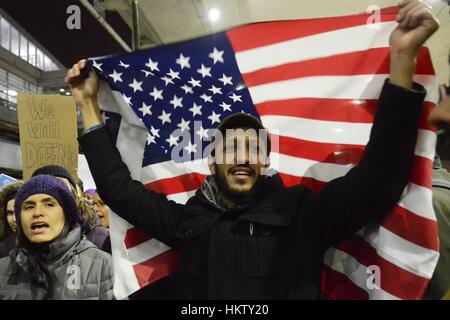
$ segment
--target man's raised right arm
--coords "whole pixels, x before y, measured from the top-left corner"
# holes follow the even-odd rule
[[[81,114],[85,131],[79,140],[88,163],[98,191],[101,197],[113,211],[132,224],[170,246],[175,246],[174,235],[182,214],[183,206],[169,200],[163,195],[145,189],[141,182],[132,180],[127,166],[123,163],[120,154],[104,126],[97,101],[98,81],[97,75],[92,71],[85,80],[80,75],[86,64],[85,60],[81,60],[68,71],[65,81],[69,84],[73,96]]]

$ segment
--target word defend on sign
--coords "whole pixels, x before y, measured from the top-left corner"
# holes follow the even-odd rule
[[[56,95],[26,94],[19,94],[18,99],[18,110],[20,141],[23,165],[23,176],[25,180],[29,179],[34,171],[39,168],[47,165],[54,164],[62,166],[68,170],[76,180],[77,178],[78,145],[77,138],[76,108],[72,97],[68,97]]]

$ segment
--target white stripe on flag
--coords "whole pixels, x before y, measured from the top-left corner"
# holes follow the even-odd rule
[[[429,130],[421,129],[419,129],[418,132],[416,146],[415,151],[415,155],[423,157],[428,159],[434,161],[435,151],[435,149],[437,137],[436,133]]]
[[[372,126],[372,123],[357,123],[347,122],[329,121],[274,115],[260,117],[263,123],[270,132],[276,132],[277,135],[303,140],[316,142],[320,143],[345,144],[365,146],[368,143]],[[416,156],[417,155],[434,161],[436,137],[435,133],[429,130],[423,129],[419,129],[415,151]]]
[[[164,162],[157,163],[153,164],[147,166],[142,169],[142,177],[141,181],[145,184],[153,182],[158,180],[171,178],[182,175],[192,173],[199,173],[205,175],[209,175],[210,173],[208,166],[207,158],[202,158],[202,159],[180,163],[176,163],[171,160]]]
[[[390,34],[397,24],[396,22],[384,22],[379,24],[381,29],[370,28],[367,24],[359,26],[331,31],[298,39],[290,40],[257,48],[239,52],[235,56],[241,73],[247,73],[261,69],[289,63],[325,57],[352,52],[366,50],[373,48],[388,47],[388,42]]]
[[[364,238],[376,251],[379,256],[399,267],[424,278],[430,279],[433,273],[439,256],[439,252],[417,245],[402,238],[381,226],[369,226],[359,231],[358,234]]]
[[[430,189],[423,187],[409,181],[407,188],[407,195],[401,199],[398,203],[398,205],[422,217],[436,222],[434,211],[432,204],[432,192]]]
[[[193,191],[185,192],[184,192],[173,194],[167,196],[168,199],[177,202],[175,203],[185,204],[189,199],[195,195],[196,190]]]
[[[257,104],[269,101],[275,101],[302,98],[346,99],[378,99],[385,81],[389,76],[386,74],[370,74],[368,75],[340,76],[329,76],[303,77],[269,83],[255,86],[248,88],[254,104]],[[439,96],[434,75],[415,75],[414,80],[424,86],[427,91],[426,101],[437,103]]]
[[[160,254],[165,252],[170,249],[167,245],[153,238],[138,245],[131,248],[127,249],[127,252],[130,263],[134,264],[138,264],[148,260]]]
[[[350,278],[353,283],[365,291],[369,294],[369,299],[380,300],[399,300],[399,298],[392,295],[380,288],[368,289],[367,282],[372,273],[368,272],[367,266],[360,264],[355,258],[340,250],[332,248],[327,250],[324,257],[324,263],[329,267],[335,271],[343,274],[347,277]]]
[[[271,152],[271,166],[276,170],[283,173],[299,177],[310,177],[323,182],[327,182],[346,174],[353,166],[320,162],[303,158],[293,157],[288,155]]]
[[[114,275],[114,295],[116,299],[125,299],[130,294],[140,289],[133,266],[130,262],[124,243],[126,232],[132,225],[120,217],[111,210],[110,211],[109,218],[111,227],[109,231],[110,235],[111,244]]]

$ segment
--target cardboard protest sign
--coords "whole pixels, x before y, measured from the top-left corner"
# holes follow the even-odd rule
[[[77,178],[78,147],[77,136],[77,130],[76,111],[75,104],[72,97],[56,95],[28,94],[18,94],[18,110],[20,141],[23,166],[23,176],[25,181],[29,179],[34,171],[39,168],[46,165],[54,164],[62,166],[68,170],[76,180]]]

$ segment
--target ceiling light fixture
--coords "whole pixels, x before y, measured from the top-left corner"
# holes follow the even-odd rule
[[[220,11],[216,8],[214,8],[209,11],[208,16],[211,22],[213,22],[217,21],[220,17]]]

